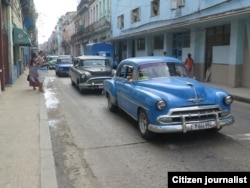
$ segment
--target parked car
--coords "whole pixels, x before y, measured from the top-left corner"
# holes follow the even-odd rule
[[[103,81],[107,79],[111,79],[114,73],[109,61],[107,57],[91,55],[82,55],[84,56],[75,57],[74,60],[74,66],[69,69],[69,76],[71,80],[72,85],[76,86],[79,90],[81,93],[87,90],[102,90],[103,88]]]
[[[232,96],[226,91],[220,89],[205,85],[194,79],[189,77],[183,63],[178,59],[170,57],[158,56],[150,56],[146,57],[136,57],[123,60],[118,66],[116,74],[113,78],[104,81],[104,92],[108,102],[108,107],[111,112],[115,112],[119,108],[123,110],[138,122],[139,130],[143,138],[148,139],[152,138],[159,133],[166,133],[198,131],[207,129],[218,131],[223,127],[234,123],[234,118],[231,114],[230,111],[233,100]]]
[[[55,69],[56,64],[58,56],[50,55],[48,57],[48,69],[53,70]]]
[[[57,76],[68,76],[69,74],[69,68],[73,66],[73,61],[72,57],[60,57],[60,55],[57,59],[56,65],[55,68],[55,72]]]

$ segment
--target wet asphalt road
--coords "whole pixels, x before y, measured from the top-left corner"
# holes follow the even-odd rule
[[[77,89],[72,86],[69,77],[59,77],[55,76],[54,71],[50,69],[46,82],[46,91],[45,96],[51,134],[57,174],[58,184],[60,188],[78,188],[82,187],[91,188],[115,188],[119,187],[128,188],[163,188],[167,187],[168,171],[250,171],[250,129],[248,125],[250,118],[249,113],[250,109],[249,105],[237,102],[234,103],[232,112],[236,119],[235,125],[223,129],[217,133],[203,132],[197,133],[179,134],[159,135],[154,141],[149,142],[142,139],[137,129],[136,122],[123,112],[119,110],[116,114],[109,112],[106,99],[100,92],[90,92],[86,94],[80,94]]]

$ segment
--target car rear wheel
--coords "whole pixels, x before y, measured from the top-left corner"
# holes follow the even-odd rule
[[[140,109],[138,115],[138,124],[140,132],[143,138],[148,140],[149,139],[153,139],[151,138],[155,137],[155,133],[152,132],[148,130],[148,126],[150,122],[149,121],[145,110],[144,109]]]
[[[117,106],[112,103],[110,95],[108,95],[107,98],[108,103],[108,107],[111,112],[115,112],[117,110]]]
[[[77,83],[77,88],[80,93],[83,94],[83,90],[80,88],[79,83],[78,81]]]
[[[75,84],[72,79],[71,77],[71,85],[74,86],[75,86]]]

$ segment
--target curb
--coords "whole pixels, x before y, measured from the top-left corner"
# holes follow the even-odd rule
[[[45,99],[43,94],[41,94],[40,97],[40,166],[41,184],[41,188],[58,188],[57,180],[56,176],[55,163],[53,154],[52,147],[50,132],[48,122],[48,116],[47,116]]]
[[[237,101],[238,101],[250,104],[250,98],[241,97],[237,95],[232,95],[234,100]]]

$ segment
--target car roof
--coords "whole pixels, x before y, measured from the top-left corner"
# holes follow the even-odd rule
[[[123,62],[132,62],[138,65],[147,63],[158,62],[169,62],[182,63],[181,60],[178,59],[173,57],[165,56],[144,56],[140,57],[133,57],[122,60],[121,64]]]
[[[85,59],[107,59],[107,57],[94,55],[81,55],[83,56],[78,56],[74,58],[76,59],[80,59],[84,60]]]

